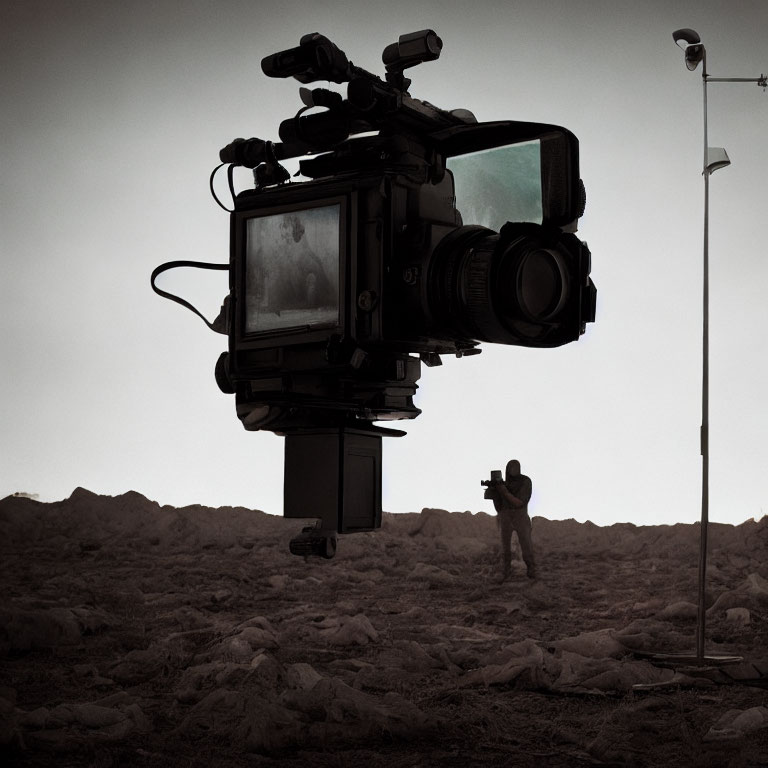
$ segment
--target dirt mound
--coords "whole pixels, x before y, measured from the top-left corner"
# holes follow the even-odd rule
[[[736,527],[712,526],[707,600],[707,652],[744,657],[740,663],[702,670],[656,662],[654,654],[690,651],[694,643],[698,526],[638,527],[533,519],[540,578],[530,581],[518,559],[511,579],[499,584],[499,536],[493,516],[433,509],[402,515],[385,514],[381,531],[340,537],[338,556],[329,562],[290,556],[287,543],[302,523],[241,508],[167,507],[132,492],[112,498],[77,489],[70,498],[50,505],[17,496],[0,500],[0,570],[4,599],[0,612],[0,744],[14,764],[230,766],[447,765],[514,766],[536,764],[552,768],[598,762],[625,765],[756,765],[768,749],[768,730],[762,685],[768,675],[768,546],[768,519]]]
[[[69,541],[78,541],[83,549],[95,548],[111,540],[129,540],[166,547],[253,546],[258,542],[273,541],[284,529],[283,520],[264,513],[239,507],[222,507],[217,509],[196,505],[180,508],[159,505],[133,490],[115,497],[98,495],[78,486],[68,499],[52,503],[43,503],[24,497],[10,496],[0,500],[0,524],[9,545],[28,544],[60,537]]]

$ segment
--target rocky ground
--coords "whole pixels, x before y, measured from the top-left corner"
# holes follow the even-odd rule
[[[711,525],[708,577],[707,653],[740,656],[742,662],[701,668],[680,660],[665,664],[651,654],[692,651],[695,637],[698,526],[608,527],[534,519],[540,578],[529,581],[520,562],[512,579],[499,585],[495,518],[487,515],[426,510],[419,514],[386,515],[380,532],[341,537],[335,560],[306,560],[289,554],[287,543],[301,525],[248,509],[164,508],[133,492],[112,499],[78,489],[65,501],[49,504],[13,496],[0,501],[0,753],[6,764],[29,766],[306,766],[414,768],[421,766],[768,766],[768,518],[738,526]]]

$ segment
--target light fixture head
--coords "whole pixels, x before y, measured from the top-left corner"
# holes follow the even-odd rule
[[[673,32],[673,38],[676,44],[681,47],[679,41],[682,40],[688,45],[701,43],[700,37],[696,31],[689,28],[682,28]]]
[[[707,163],[705,171],[710,175],[720,169],[729,166],[731,162],[725,149],[720,147],[708,147],[707,154]]]
[[[684,49],[686,67],[691,71],[695,70],[704,57],[705,53],[705,49],[698,34],[695,30],[688,28],[682,28],[673,32],[673,38],[677,46]],[[681,45],[681,41],[687,44],[685,48]]]

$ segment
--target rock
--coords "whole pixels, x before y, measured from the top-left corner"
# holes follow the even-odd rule
[[[380,612],[384,614],[394,615],[403,613],[408,608],[407,604],[398,601],[385,599],[377,601],[376,605],[376,609]]]
[[[71,612],[77,621],[82,634],[89,635],[94,634],[114,626],[118,623],[115,618],[104,611],[93,607],[83,606],[71,608]]]
[[[75,742],[68,730],[61,728],[55,729],[46,729],[34,732],[24,735],[25,748],[39,748],[46,753],[65,752],[72,751]]]
[[[21,610],[13,609],[0,611],[0,655],[12,651],[29,651],[33,649],[53,648],[62,645],[71,645],[79,642],[81,635],[80,626],[73,612],[65,608],[52,608],[43,610]]]
[[[258,651],[269,649],[277,649],[279,645],[276,634],[268,620],[263,617],[256,617],[236,626],[234,636],[226,638],[219,643],[214,653],[214,659],[228,661],[232,660],[243,663],[250,662]]]
[[[274,649],[278,647],[277,639],[274,633],[259,627],[246,627],[240,633],[237,639],[246,642],[252,650],[260,649]]]
[[[633,613],[655,612],[663,606],[663,600],[660,598],[652,598],[647,601],[635,602],[632,606]]]
[[[720,594],[713,604],[707,611],[707,616],[713,616],[726,611],[731,608],[744,606],[748,599],[744,592],[728,591]]]
[[[138,704],[134,703],[124,708],[124,711],[133,722],[137,730],[142,733],[148,733],[152,731],[152,725]]]
[[[679,653],[689,651],[691,642],[690,627],[686,626],[679,631],[671,626],[668,621],[662,621],[654,618],[638,619],[623,628],[615,630],[614,637],[632,653]]]
[[[97,668],[93,665],[89,664],[76,664],[72,666],[72,670],[76,676],[86,678],[92,676],[94,676],[98,674]]]
[[[111,667],[109,673],[111,678],[122,684],[136,684],[152,678],[160,672],[168,651],[159,645],[154,645],[147,649],[137,649],[129,652],[123,660]]]
[[[768,728],[768,707],[759,706],[744,710],[729,710],[711,727],[704,737],[704,741],[721,741],[741,738],[745,735],[764,728]]]
[[[253,627],[259,628],[276,637],[277,633],[273,626],[267,618],[263,616],[255,616],[237,625],[237,629],[243,629]]]
[[[593,758],[593,762],[599,765],[622,766],[638,766],[638,751],[633,749],[621,738],[610,732],[605,734],[601,732],[596,738],[586,744],[586,751]]]
[[[369,620],[364,614],[360,613],[355,616],[344,616],[327,618],[317,624],[321,637],[328,643],[335,646],[366,645],[371,641],[377,642],[379,638],[375,629]]]
[[[61,727],[73,723],[76,719],[71,706],[66,704],[60,704],[51,709],[50,714],[50,725],[53,727]]]
[[[329,663],[328,667],[334,676],[351,685],[356,688],[364,687],[357,681],[365,681],[369,675],[379,669],[379,666],[359,659],[351,658],[340,658]]]
[[[424,508],[409,533],[410,537],[419,536],[434,539],[440,539],[443,544],[452,548],[463,550],[471,539],[481,539],[484,547],[489,539],[496,539],[496,527],[495,518],[483,512],[475,514],[471,512],[453,513],[440,509]]]
[[[182,631],[188,631],[206,628],[211,626],[211,620],[210,615],[194,607],[188,606],[182,606],[170,611],[170,616],[179,626]],[[172,594],[167,599],[168,606],[177,604],[180,600],[180,597]],[[156,610],[162,606],[154,606]]]
[[[607,662],[591,659],[569,651],[565,651],[560,654],[559,660],[560,664],[560,671],[556,678],[552,681],[551,686],[555,689],[565,691],[583,691],[588,690],[583,684],[585,680],[595,677],[605,671],[607,667]]]
[[[739,570],[744,570],[749,567],[750,563],[751,562],[749,558],[737,553],[728,553],[727,558],[731,566]]]
[[[276,665],[275,658],[264,652],[261,652],[254,656],[250,663],[250,668],[256,670],[261,669],[262,672],[272,665]]]
[[[412,671],[443,668],[444,664],[429,654],[419,642],[411,640],[398,640],[394,642],[395,648],[403,654],[404,658],[403,668]]]
[[[198,702],[214,689],[240,690],[246,686],[250,689],[269,690],[275,689],[282,671],[276,659],[269,653],[257,654],[249,663],[244,662],[240,663],[218,660],[189,667],[184,672],[174,692],[177,701],[188,704]]]
[[[526,608],[526,604],[524,600],[520,599],[512,599],[514,600],[498,601],[489,605],[489,608],[496,609],[505,613],[503,614],[510,615],[522,611]]]
[[[15,690],[14,693],[14,700],[0,696],[0,747],[7,746],[12,744],[19,739],[19,731],[18,726],[19,712],[14,708],[15,698]]]
[[[304,717],[292,711],[279,702],[261,692],[250,696],[244,692],[219,688],[211,692],[195,705],[183,720],[176,733],[186,738],[196,738],[203,735],[208,739],[226,740],[228,744],[237,748],[263,754],[300,745],[303,741]]]
[[[768,580],[757,573],[750,573],[744,585],[739,589],[742,589],[748,593],[756,597],[762,602],[768,602]]]
[[[287,666],[285,674],[285,680],[286,684],[289,689],[310,690],[323,678],[310,664],[304,663],[297,663]]]
[[[747,608],[740,607],[728,609],[725,613],[727,621],[742,625],[749,624],[751,619],[750,612]]]
[[[658,615],[660,618],[665,619],[687,620],[696,619],[698,610],[695,604],[685,601],[677,601],[665,607]]]
[[[267,580],[267,582],[274,591],[283,592],[286,590],[289,579],[288,575],[280,574],[273,574]]]
[[[626,693],[632,691],[635,685],[648,685],[669,682],[674,676],[674,671],[657,667],[645,661],[631,661],[617,662],[607,662],[607,668],[583,680],[580,685],[586,690],[597,690],[607,692],[613,692]]]
[[[370,582],[381,583],[384,578],[383,572],[379,569],[370,567],[363,570],[357,570],[353,568],[346,568],[344,577],[347,582],[358,584],[365,584]]]
[[[418,686],[424,675],[432,670],[445,668],[444,663],[433,658],[416,641],[396,641],[395,647],[386,646],[378,650],[376,657],[376,664],[361,668],[351,683],[354,688],[386,692],[393,689],[392,681],[397,680],[399,685],[409,689],[411,685]],[[341,676],[345,682],[349,682],[348,678]]]
[[[647,652],[653,650],[656,643],[655,639],[649,632],[626,632],[616,636],[619,641],[625,648],[629,652]]]
[[[627,654],[627,650],[623,644],[616,640],[613,634],[613,630],[599,630],[560,640],[549,644],[550,649],[570,651],[585,657],[594,658],[621,658]]]
[[[113,725],[98,729],[98,738],[111,742],[121,741],[125,739],[134,732],[135,726],[131,718],[127,717],[125,719]]]
[[[136,701],[135,697],[124,691],[119,691],[117,692],[106,696],[93,702],[95,704],[106,707],[128,706]]]
[[[245,694],[240,692],[221,688],[217,688],[206,695],[196,704],[184,719],[179,729],[183,733],[198,733],[202,732],[215,733],[227,733],[231,732],[233,724],[243,712],[245,704]]]
[[[761,671],[759,661],[753,662],[746,660],[737,663],[726,664],[721,667],[720,671],[726,680],[728,679],[746,682],[747,681],[757,681],[764,677]]]
[[[26,728],[37,730],[41,730],[47,727],[51,719],[50,710],[45,707],[39,707],[31,711],[22,713],[18,718],[19,724]]]
[[[361,612],[361,606],[359,601],[355,600],[345,600],[341,601],[337,601],[335,606],[336,610],[339,614],[346,614],[352,616],[356,615]]]
[[[450,641],[455,644],[461,644],[484,645],[489,646],[499,644],[502,639],[498,634],[488,632],[464,625],[446,624],[441,623],[433,625],[433,634],[442,641]]]
[[[585,656],[561,646],[553,653],[542,650],[534,640],[527,640],[504,649],[507,660],[499,660],[500,654],[496,653],[489,657],[494,661],[464,675],[459,681],[462,686],[481,684],[487,685],[506,684],[515,681],[521,682],[527,687],[564,692],[630,692],[634,685],[667,682],[675,675],[672,670],[660,669],[645,661],[619,660],[614,658]],[[591,635],[598,635],[606,633],[586,633],[586,638],[581,637],[566,639],[575,641],[574,647],[581,645],[592,653],[601,646],[602,638],[595,643]],[[624,656],[624,648],[619,644],[607,643],[604,648],[620,656]]]
[[[125,720],[127,715],[116,709],[105,707],[91,703],[85,703],[72,705],[72,711],[77,721],[88,728],[102,728],[114,725]]]
[[[487,664],[462,676],[459,681],[460,686],[470,686],[480,684],[487,686],[508,683],[518,679],[521,675],[525,674],[528,681],[544,685],[544,652],[534,641],[529,639],[509,646],[503,652],[505,660]],[[498,659],[499,654],[494,654],[494,658]]]
[[[323,678],[309,691],[290,691],[283,695],[283,703],[309,716],[312,722],[308,730],[310,744],[316,739],[335,735],[339,741],[366,741],[373,737],[384,735],[397,738],[411,738],[435,726],[436,721],[399,695],[391,692],[380,698],[355,689],[336,678]]]
[[[753,658],[751,661],[753,665],[758,671],[762,677],[768,678],[768,655],[760,658]]]
[[[456,577],[436,565],[422,562],[417,562],[406,577],[408,581],[419,582],[427,587],[438,587],[451,586],[456,583]]]
[[[611,659],[592,659],[568,652],[564,652],[561,658],[562,668],[559,676],[552,684],[553,690],[588,692],[594,691],[607,692],[630,692],[634,685],[643,685],[667,682],[675,675],[672,670],[659,668],[645,661],[619,661]]]

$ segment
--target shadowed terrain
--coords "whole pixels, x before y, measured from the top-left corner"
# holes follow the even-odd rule
[[[648,654],[693,649],[699,525],[636,527],[533,519],[539,578],[531,582],[518,559],[511,579],[497,584],[500,562],[494,516],[426,509],[418,514],[385,514],[381,531],[341,537],[335,560],[306,560],[288,554],[288,542],[301,523],[242,508],[162,507],[135,492],[108,498],[78,488],[69,499],[49,505],[18,496],[0,500],[0,752],[10,764],[73,766],[389,766],[765,766],[768,753],[768,517],[737,526],[711,525],[708,576],[707,652],[742,656],[743,662],[705,669],[663,666]]]

